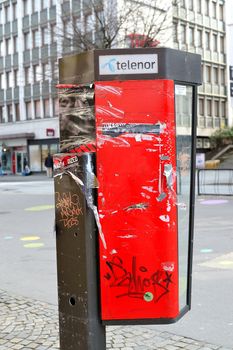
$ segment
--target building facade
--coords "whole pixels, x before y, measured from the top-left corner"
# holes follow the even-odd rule
[[[225,14],[225,2],[221,0],[180,0],[178,4],[173,6],[173,47],[179,49],[201,54],[202,59],[203,84],[199,89],[198,113],[197,146],[197,150],[208,151],[210,146],[209,137],[216,129],[223,128],[229,124],[228,116],[227,93],[227,75],[226,52],[226,37]]]
[[[56,80],[54,67],[57,63],[57,45],[54,33],[56,24],[56,1],[11,0],[2,2],[0,6],[0,149],[2,168],[2,172],[20,174],[26,162],[29,163],[32,171],[44,171],[44,159],[48,152],[55,153],[58,149],[58,142],[59,134],[57,101],[55,84]]]
[[[77,44],[80,33],[84,34],[81,38],[100,46],[103,41],[98,25],[98,19],[105,15],[101,0],[94,0],[98,7],[91,11],[88,0],[9,0],[1,2],[0,7],[0,156],[3,172],[21,174],[26,160],[30,164],[31,171],[44,171],[44,159],[48,152],[53,153],[58,151],[59,128],[58,121],[58,106],[56,86],[58,80],[57,59],[63,55],[82,50]],[[228,79],[226,57],[226,41],[225,4],[224,0],[182,0],[174,1],[168,0],[166,4],[168,14],[156,38],[160,45],[202,54],[203,85],[199,88],[197,146],[198,150],[206,151],[210,148],[209,136],[218,128],[231,125],[232,121],[229,114],[228,99]],[[112,0],[116,14],[120,11],[121,0]],[[185,127],[189,119],[185,117],[186,110],[180,120],[180,126]],[[130,45],[124,37],[119,46]],[[151,2],[148,2],[146,11],[152,11]],[[114,23],[114,18],[110,17],[110,22]],[[116,39],[113,45],[118,46]]]

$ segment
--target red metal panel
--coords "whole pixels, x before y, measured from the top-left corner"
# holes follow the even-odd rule
[[[100,82],[95,83],[95,104],[97,139],[97,175],[99,183],[98,196],[98,205],[101,228],[100,243],[101,305],[103,320],[129,320],[161,318],[176,318],[179,312],[178,297],[178,257],[176,195],[176,175],[174,104],[174,82],[167,80],[148,81]]]

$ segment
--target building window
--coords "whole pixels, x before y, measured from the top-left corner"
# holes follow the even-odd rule
[[[215,117],[219,117],[219,101],[215,100],[214,103],[214,115]]]
[[[33,44],[33,48],[39,47],[39,30],[37,29],[38,30],[33,30],[32,33]]]
[[[41,111],[40,104],[40,100],[35,100],[37,101],[34,101],[35,118],[41,118]]]
[[[15,119],[16,121],[20,121],[20,107],[19,103],[16,103],[15,106]]]
[[[17,3],[13,3],[12,6],[13,16],[13,20],[16,20],[18,16],[17,11]]]
[[[14,53],[17,53],[18,51],[18,36],[14,36],[13,39],[13,47]]]
[[[51,39],[51,43],[54,43],[56,40],[56,24],[52,24],[50,27]]]
[[[23,0],[23,12],[24,16],[28,15],[29,13],[29,7],[28,0]]]
[[[4,123],[5,121],[3,117],[3,108],[4,107],[0,106],[0,123]]]
[[[46,118],[50,117],[50,112],[49,99],[44,99],[43,101],[43,105],[44,117]]]
[[[6,24],[8,21],[9,23],[11,19],[10,16],[10,5],[6,6],[5,7],[5,20]]]
[[[6,48],[6,55],[8,55],[12,54],[12,43],[11,38],[9,38],[5,40]]]
[[[57,80],[58,78],[58,66],[56,62],[52,61],[51,64],[51,75],[52,79]]]
[[[218,50],[218,38],[217,34],[213,34],[213,51],[217,52]]]
[[[202,47],[203,46],[202,43],[202,30],[198,29],[197,32],[197,47]]]
[[[199,115],[204,116],[204,99],[200,98],[199,101]]]
[[[53,99],[53,115],[54,117],[58,116],[58,99],[56,98],[57,99]]]
[[[206,82],[209,83],[211,82],[211,66],[208,66],[207,64],[206,69]]]
[[[225,101],[222,101],[221,104],[221,109],[220,114],[221,112],[221,117],[224,118],[226,117],[226,106]]]
[[[42,28],[42,45],[47,45],[49,40],[48,35],[48,29],[49,28],[46,27]]]
[[[12,72],[10,71],[8,72],[6,72],[6,86],[7,90],[8,88],[12,88],[13,86],[12,76]]]
[[[223,21],[224,19],[224,9],[223,4],[219,4],[219,20]]]
[[[217,16],[217,6],[216,2],[213,1],[212,4],[212,16],[215,20]]]
[[[218,84],[219,81],[218,76],[218,68],[217,67],[213,67],[213,78],[214,84]]]
[[[1,56],[5,55],[3,53],[3,42],[1,39],[0,44],[0,56]]]
[[[30,67],[25,67],[24,71],[25,75],[25,84],[30,84]]]
[[[193,0],[189,0],[189,10],[191,10],[192,12],[193,8]]]
[[[10,122],[8,123],[13,122],[13,112],[12,105],[7,105],[7,121]]]
[[[209,99],[207,99],[207,116],[212,116],[212,101]]]
[[[31,120],[32,118],[32,109],[31,102],[26,102],[25,105],[26,114],[26,118],[27,120]]]
[[[28,32],[26,33],[24,33],[24,49],[26,50],[30,49],[30,33]]]
[[[194,46],[194,28],[190,27],[189,30],[189,42],[191,46]]]
[[[173,38],[174,42],[176,42],[177,44],[178,40],[178,31],[177,24],[175,21],[173,24]]]
[[[3,73],[0,73],[0,89],[4,89],[3,78]]]
[[[223,53],[225,52],[225,43],[224,36],[220,36],[220,52]]]
[[[210,33],[209,32],[205,32],[205,47],[208,51],[210,48]]]
[[[33,68],[33,81],[36,82],[40,81],[41,76],[40,71],[40,66],[38,65],[34,65]]]
[[[225,70],[226,69],[222,68],[220,70],[220,81],[221,85],[225,86]]]
[[[205,12],[204,12],[206,16],[209,16],[209,0],[205,0]]]
[[[185,25],[181,25],[180,27],[181,33],[181,43],[184,44],[186,43],[186,26]]]
[[[18,69],[15,69],[14,72],[14,87],[20,86],[19,85],[19,73]]]
[[[202,0],[197,0],[197,13],[201,14],[202,12]]]
[[[43,65],[42,63],[42,74],[43,80],[48,80],[49,78],[49,65],[48,63],[44,63]]]

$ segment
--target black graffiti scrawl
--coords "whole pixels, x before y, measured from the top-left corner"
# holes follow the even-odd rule
[[[68,152],[76,149],[81,145],[88,145],[95,144],[95,128],[94,105],[94,88],[87,86],[76,86],[78,87],[66,88],[59,88],[59,110],[60,132],[60,148],[61,152]]]

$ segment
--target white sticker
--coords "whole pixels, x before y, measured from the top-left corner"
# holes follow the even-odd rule
[[[154,74],[158,73],[158,54],[130,54],[128,55],[103,55],[99,56],[99,75],[115,75],[136,74]]]
[[[178,95],[186,96],[186,86],[182,85],[175,85],[175,94]]]

